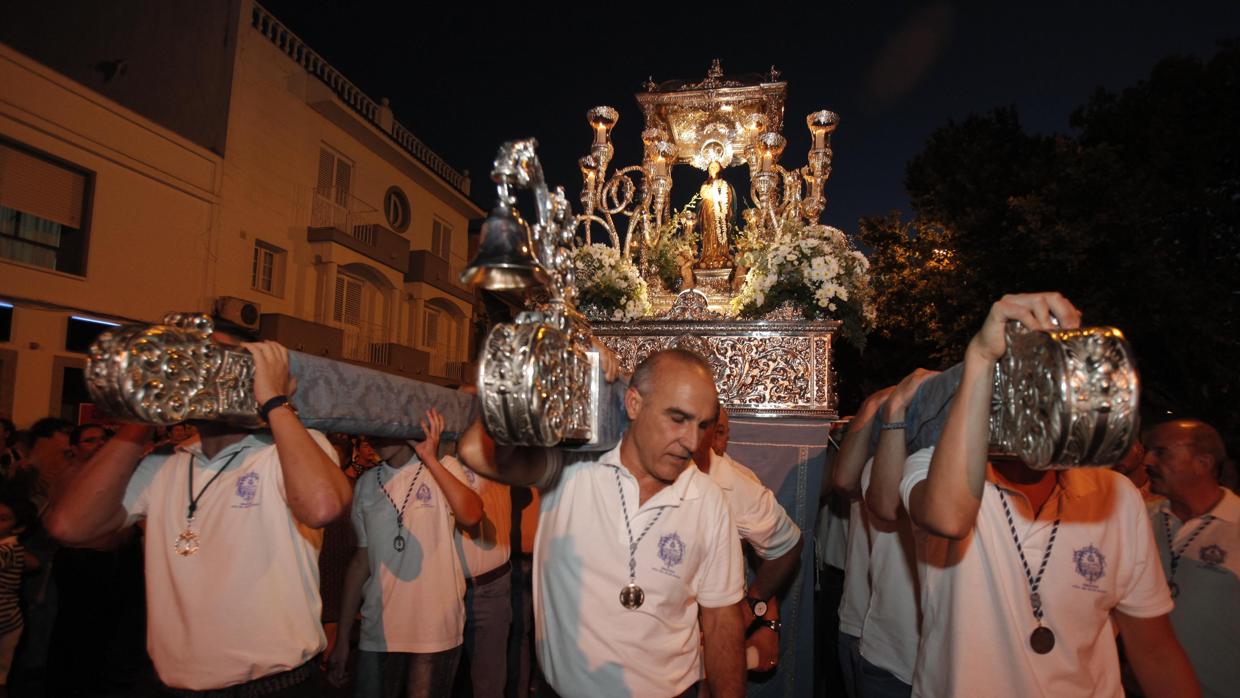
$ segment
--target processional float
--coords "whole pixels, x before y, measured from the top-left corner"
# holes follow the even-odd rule
[[[830,313],[847,308],[847,299],[818,292],[817,303],[785,303],[764,310],[763,293],[779,270],[769,252],[808,253],[800,273],[809,276],[840,263],[810,254],[845,239],[842,232],[817,223],[825,208],[824,187],[831,173],[831,135],[840,120],[831,110],[815,111],[805,118],[812,138],[806,166],[790,170],[782,166],[785,84],[773,68],[764,77],[726,77],[716,61],[703,81],[650,83],[636,97],[645,117],[642,163],[613,170],[610,134],[620,114],[609,106],[586,112],[594,136],[588,154],[580,160],[582,213],[574,213],[563,188],[548,188],[531,138],[501,146],[492,173],[499,199],[483,226],[479,253],[461,280],[483,289],[526,293],[515,319],[491,327],[478,357],[477,397],[339,361],[290,352],[290,370],[299,383],[293,401],[306,425],[324,430],[407,438],[420,438],[419,418],[432,405],[445,413],[448,433],[460,433],[479,415],[497,443],[603,449],[615,444],[624,420],[617,390],[602,379],[596,344],[610,347],[629,371],[649,353],[674,345],[700,353],[714,368],[721,401],[734,415],[834,419],[837,415],[832,346],[844,323]],[[1035,469],[1114,464],[1136,436],[1138,380],[1130,347],[1113,327],[1029,333],[1014,325],[1009,332],[1009,347],[995,374],[991,427],[992,450],[1015,454]],[[215,342],[209,316],[172,313],[160,324],[106,331],[92,347],[86,375],[88,388],[97,405],[117,419],[156,424],[222,419],[247,427],[262,427],[252,394],[253,362],[247,351]],[[583,301],[579,258],[595,229],[605,232],[616,266],[635,269],[644,288],[639,318],[627,304],[627,322],[614,319],[620,311]],[[693,207],[672,211],[672,172],[683,164],[708,173]],[[719,172],[742,165],[748,168],[750,206],[737,217],[735,195]],[[536,215],[528,222],[518,212],[517,192],[531,191]]]

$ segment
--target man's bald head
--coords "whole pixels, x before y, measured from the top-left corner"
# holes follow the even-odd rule
[[[1216,429],[1207,423],[1193,419],[1164,422],[1152,428],[1149,432],[1150,436],[1168,437],[1180,440],[1196,455],[1210,458],[1211,472],[1217,476],[1219,466],[1227,457],[1224,442]]]
[[[689,350],[678,348],[672,348],[656,352],[645,358],[635,369],[630,381],[630,386],[644,396],[648,396],[655,383],[665,370],[683,370],[698,371],[705,375],[713,385],[714,381],[713,371],[707,361],[699,355]]]

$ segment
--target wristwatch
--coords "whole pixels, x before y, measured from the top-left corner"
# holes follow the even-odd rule
[[[759,618],[763,618],[768,610],[768,605],[767,601],[753,597],[746,596],[746,600],[755,616]]]
[[[270,412],[280,407],[285,407],[292,411],[294,415],[298,415],[298,411],[290,401],[287,395],[278,395],[268,400],[261,405],[258,411],[259,416],[264,422],[268,422]]]

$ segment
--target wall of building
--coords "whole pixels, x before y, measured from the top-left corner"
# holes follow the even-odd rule
[[[452,228],[452,266],[463,267],[466,259],[468,220],[483,214],[466,196],[447,187],[373,124],[357,114],[326,85],[248,22],[250,4],[242,7],[229,122],[229,147],[225,158],[221,202],[221,251],[216,275],[218,292],[260,303],[264,313],[279,313],[339,326],[332,319],[334,278],[341,270],[364,279],[376,279],[364,321],[385,340],[418,348],[427,346],[419,340],[423,298],[441,296],[467,319],[472,315],[472,305],[426,284],[405,282],[403,257],[391,266],[333,242],[307,242],[307,230],[312,224],[321,148],[325,147],[353,163],[349,197],[350,225],[376,223],[394,232],[383,212],[384,196],[390,187],[399,187],[410,203],[408,228],[398,235],[404,250],[431,250],[435,221]],[[251,264],[255,237],[286,252],[284,280],[275,294],[253,288]],[[444,359],[457,362],[466,359],[463,341],[456,341],[461,354]]]
[[[21,425],[47,415],[57,380],[56,362],[82,362],[84,355],[65,350],[66,321],[73,314],[112,320],[156,321],[168,310],[201,308],[213,294],[208,271],[213,253],[221,159],[211,152],[0,44],[0,138],[89,172],[89,243],[85,275],[77,276],[0,259],[0,299],[14,304],[11,340],[0,347],[16,352],[13,418]]]
[[[37,2],[6,2],[0,27],[0,41],[81,84],[218,154],[225,152],[230,80],[241,0],[212,0],[208,2],[187,2],[160,0],[41,0]]]
[[[469,221],[484,213],[424,163],[437,161],[440,174],[457,176],[424,150],[414,157],[390,136],[393,114],[384,106],[385,128],[360,115],[256,26],[258,16],[274,21],[248,0],[219,3],[169,3],[129,0],[118,3],[65,3],[8,9],[0,37],[12,37],[22,51],[0,43],[0,140],[86,172],[88,184],[88,251],[83,275],[66,274],[0,258],[0,302],[14,304],[11,338],[0,342],[0,413],[9,412],[20,426],[57,411],[63,395],[77,394],[63,382],[86,357],[65,347],[70,316],[121,322],[156,322],[168,311],[212,312],[223,297],[260,305],[264,332],[285,332],[305,349],[428,380],[450,381],[468,357],[472,295],[447,283],[444,263],[431,277],[408,274],[411,250],[430,250],[435,220],[452,228],[450,266],[464,266]],[[315,218],[320,149],[326,146],[353,161],[348,223],[324,232]],[[365,336],[334,318],[338,275],[365,280]],[[407,231],[392,232],[382,209],[386,191],[397,185],[411,203]],[[270,291],[255,283],[255,241],[280,257],[279,272]],[[82,63],[87,57],[113,55],[127,59],[129,72],[101,83]],[[421,337],[429,312],[450,320],[435,343]],[[359,242],[353,223],[379,223],[378,244]],[[48,67],[25,53],[26,49],[54,64]],[[59,11],[74,15],[58,23]]]

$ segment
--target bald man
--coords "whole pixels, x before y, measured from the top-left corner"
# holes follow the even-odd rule
[[[1240,585],[1240,497],[1219,485],[1219,467],[1227,458],[1222,440],[1215,428],[1198,420],[1178,420],[1154,426],[1144,437],[1145,453],[1144,463],[1153,493],[1167,498],[1150,504],[1149,509],[1162,564],[1176,606],[1170,615],[1176,633],[1198,675],[1204,696],[1235,695],[1240,675]]]
[[[717,394],[710,366],[699,356],[679,348],[654,353],[637,366],[623,398],[630,424],[615,449],[603,454],[567,454],[557,450],[496,446],[478,423],[469,428],[459,446],[460,457],[476,472],[514,484],[534,485],[540,489],[540,514],[534,550],[534,605],[538,659],[553,696],[696,696],[704,672],[712,697],[737,698],[745,692],[742,600],[745,592],[740,543],[721,490],[691,463],[700,441],[711,441],[717,413]]]

